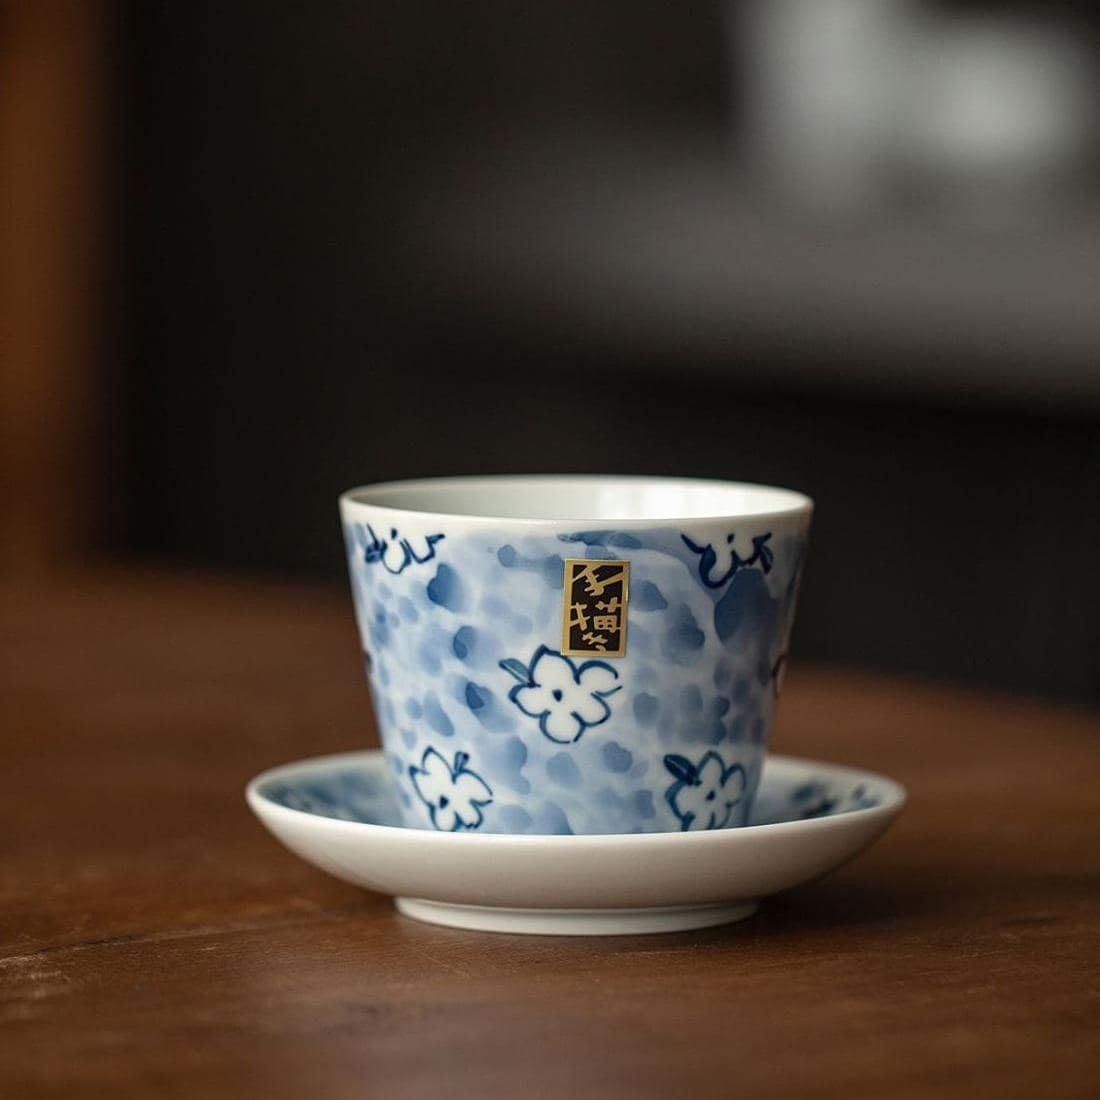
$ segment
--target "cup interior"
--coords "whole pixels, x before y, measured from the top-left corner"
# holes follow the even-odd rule
[[[808,497],[790,490],[746,483],[702,479],[582,475],[560,476],[526,475],[443,478],[388,482],[352,490],[343,497],[348,502],[401,512],[479,519],[499,519],[556,522],[642,522],[793,514],[810,510],[812,506]]]

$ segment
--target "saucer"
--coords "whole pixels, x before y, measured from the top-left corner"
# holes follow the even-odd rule
[[[761,898],[815,879],[848,861],[880,837],[902,810],[907,794],[900,784],[873,773],[811,760],[773,755],[767,759],[749,826],[708,831],[642,833],[615,835],[522,835],[435,831],[402,826],[383,752],[374,750],[304,760],[266,771],[249,782],[245,797],[260,820],[285,846],[311,864],[349,883],[394,896],[399,911],[421,921],[466,929],[533,934],[601,935],[680,931],[731,922],[752,914]]]

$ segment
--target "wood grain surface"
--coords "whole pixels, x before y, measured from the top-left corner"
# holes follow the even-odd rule
[[[121,572],[78,575],[44,589],[1,588],[3,754],[0,760],[0,1096],[433,1098],[498,1097],[1090,1097],[1100,1095],[1100,717],[1096,714],[863,674],[795,668],[788,681],[775,748],[881,770],[909,785],[911,805],[878,847],[830,878],[769,901],[746,923],[697,933],[603,940],[497,936],[424,926],[395,914],[388,899],[331,881],[282,850],[247,813],[241,790],[252,773],[282,761],[374,743],[349,602],[341,590],[165,574]]]

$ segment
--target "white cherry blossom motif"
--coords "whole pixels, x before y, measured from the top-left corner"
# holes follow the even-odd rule
[[[432,825],[440,831],[474,830],[482,824],[484,817],[482,809],[493,801],[493,792],[479,775],[467,767],[468,753],[456,752],[452,765],[435,748],[428,748],[424,752],[419,766],[410,766],[409,774],[417,794],[427,808]]]
[[[673,812],[681,822],[681,831],[697,831],[722,828],[730,824],[733,819],[735,807],[742,801],[746,786],[746,776],[743,767],[736,763],[727,767],[717,753],[710,749],[696,764],[681,755],[671,754],[664,756],[665,767],[677,780],[666,790],[666,799]]]
[[[354,531],[356,541],[362,553],[364,561],[368,566],[379,562],[388,573],[399,575],[411,564],[423,564],[436,557],[435,544],[444,538],[444,534],[401,536],[396,528],[391,528],[387,537],[380,537],[371,525],[355,524]]]
[[[587,729],[607,721],[611,713],[607,698],[621,689],[618,672],[608,663],[598,660],[589,660],[579,664],[542,644],[535,652],[528,666],[513,658],[501,661],[500,665],[519,682],[509,691],[509,697],[524,714],[538,720],[540,730],[549,739],[562,745],[577,742]]]
[[[691,551],[699,556],[698,571],[701,580],[706,587],[719,588],[728,582],[738,571],[758,564],[765,574],[770,572],[774,559],[774,552],[768,544],[771,538],[771,532],[749,537],[742,534],[731,532],[723,539],[717,540],[717,545],[710,543],[700,544],[685,534],[681,534],[682,540]]]

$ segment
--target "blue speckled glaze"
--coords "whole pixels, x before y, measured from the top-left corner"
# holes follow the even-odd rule
[[[261,796],[280,805],[314,815],[353,822],[386,825],[404,824],[399,805],[408,796],[404,788],[394,788],[401,781],[387,772],[375,753],[358,754],[353,763],[339,757],[320,766],[305,764],[300,773],[270,779],[260,787]],[[873,780],[841,778],[807,761],[798,765],[795,774],[766,772],[746,824],[761,825],[833,816],[880,806],[885,798]],[[526,810],[512,802],[498,812],[498,832],[530,833],[532,821]],[[643,818],[656,813],[649,791],[639,791],[634,797],[634,811]]]
[[[528,833],[621,833],[735,826],[747,821],[766,751],[805,554],[808,517],[779,523],[762,516],[731,523],[709,519],[615,529],[548,529],[515,521],[448,524],[445,517],[409,512],[397,526],[390,511],[374,517],[368,505],[344,503],[345,534],[354,600],[378,722],[407,825]],[[622,658],[589,660],[560,654],[564,558],[629,559],[630,585],[627,652]],[[413,782],[425,759],[474,776],[492,796],[459,817],[426,801]],[[722,813],[705,812],[693,804],[689,764],[707,776],[736,776],[736,799],[726,807],[733,785],[721,787]],[[669,758],[686,762],[670,770]]]

